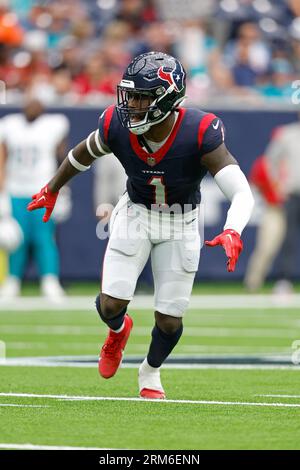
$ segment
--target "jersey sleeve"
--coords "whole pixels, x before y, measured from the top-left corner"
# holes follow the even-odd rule
[[[221,119],[210,112],[209,114],[205,115],[201,122],[200,122],[198,134],[198,142],[201,154],[205,154],[213,151],[223,143],[225,139],[225,130],[224,125]]]
[[[113,105],[109,107],[105,109],[105,110],[101,115],[98,122],[99,136],[101,141],[101,145],[104,150],[108,153],[112,152],[111,151],[110,149],[112,136],[110,130],[111,122],[113,115],[115,107],[114,105]]]

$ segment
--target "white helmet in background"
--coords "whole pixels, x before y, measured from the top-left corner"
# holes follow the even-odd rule
[[[3,217],[5,218],[0,218],[0,248],[10,253],[16,250],[23,241],[23,233],[21,228],[16,220],[9,216]]]
[[[0,192],[0,248],[10,253],[16,250],[22,242],[24,238],[22,229],[18,223],[11,215],[11,204],[10,199],[6,192]]]

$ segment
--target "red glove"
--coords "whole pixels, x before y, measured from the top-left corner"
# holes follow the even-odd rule
[[[221,234],[217,236],[211,241],[205,241],[205,245],[213,247],[219,245],[223,246],[225,250],[227,257],[229,258],[227,262],[227,268],[228,272],[234,272],[235,268],[239,256],[243,249],[243,243],[241,239],[239,234],[235,231],[231,229],[227,229]]]
[[[46,208],[46,211],[43,217],[43,222],[48,222],[49,220],[55,205],[59,192],[52,193],[47,184],[46,186],[42,188],[40,192],[32,196],[33,201],[27,205],[27,210],[30,211],[42,208]]]

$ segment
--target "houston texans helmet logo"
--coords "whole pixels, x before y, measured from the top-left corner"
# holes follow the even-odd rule
[[[159,78],[169,83],[170,86],[174,85],[175,90],[178,92],[182,89],[184,85],[184,81],[185,73],[181,65],[182,64],[176,63],[175,68],[170,72],[171,71],[166,71],[164,66],[160,67],[157,73]]]

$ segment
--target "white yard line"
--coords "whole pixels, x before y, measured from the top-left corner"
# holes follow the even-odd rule
[[[115,450],[110,448],[86,447],[82,447],[64,446],[51,446],[45,445],[23,444],[1,443],[0,444],[0,449],[23,450]]]
[[[49,406],[47,405],[31,405],[13,404],[6,403],[4,404],[0,404],[0,407],[13,407],[30,408],[49,408]]]
[[[272,294],[250,295],[219,295],[192,295],[190,303],[190,308],[201,309],[248,309],[269,308],[276,309],[300,308],[300,294],[294,294],[284,302],[277,299]],[[23,297],[10,301],[0,300],[0,312],[15,311],[39,311],[52,310],[50,311],[65,310],[79,311],[86,310],[94,310],[95,299],[96,293],[95,296],[69,296],[63,301],[59,303],[53,303],[46,299],[39,297]],[[147,309],[152,309],[154,304],[154,300],[152,295],[137,295],[130,304],[130,308],[142,310]]]
[[[262,394],[260,395],[256,395],[254,396],[262,397],[281,398],[300,398],[300,395],[295,395],[279,394]]]
[[[17,393],[5,393],[1,392],[0,396],[8,397],[37,398],[45,398],[66,401],[119,401],[143,403],[147,403],[151,402],[155,403],[172,404],[184,404],[207,405],[234,406],[240,406],[281,407],[300,408],[300,404],[279,403],[257,402],[222,401],[208,400],[167,400],[146,399],[126,397],[80,396],[59,395],[41,394]]]
[[[276,354],[281,353],[291,353],[291,349],[286,347],[268,346],[245,346],[243,345],[231,346],[215,344],[211,345],[202,345],[193,344],[189,345],[180,345],[177,347],[177,351],[183,353],[202,353],[206,354],[213,353],[222,353],[226,354],[235,353],[239,353],[265,354],[272,353]],[[89,350],[90,352],[100,347],[102,341],[92,342],[86,342],[82,343],[74,341],[75,342],[61,343],[55,343],[55,348],[62,350],[69,351],[73,350],[77,351]],[[7,349],[30,350],[47,350],[49,349],[53,350],[53,345],[46,342],[43,343],[30,341],[26,342],[12,342],[9,341],[5,342]],[[127,352],[138,352],[145,353],[149,347],[149,343],[136,343],[134,344],[130,344],[127,348]]]
[[[235,327],[226,327],[224,328],[217,325],[214,327],[191,327],[185,326],[184,333],[186,337],[241,337],[290,338],[297,338],[299,335],[295,329],[282,328],[270,328],[266,327],[256,328],[245,328],[245,326]],[[91,336],[99,337],[99,328],[96,326],[92,327],[80,326],[40,326],[0,325],[1,334],[10,334],[15,337],[19,335],[32,335],[30,334],[51,336],[52,335]],[[134,327],[134,335],[143,337],[149,335],[153,326],[148,327]]]

